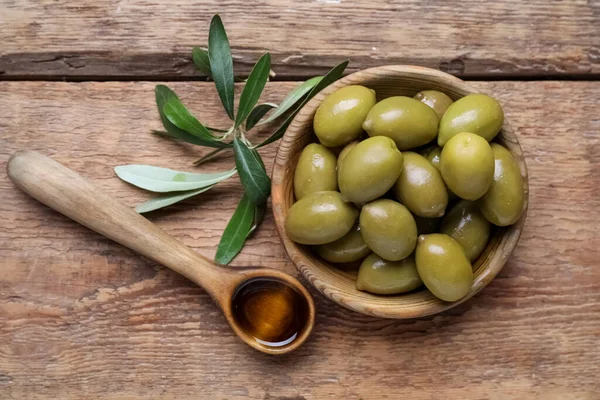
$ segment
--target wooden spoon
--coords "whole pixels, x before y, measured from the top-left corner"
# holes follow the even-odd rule
[[[218,304],[235,333],[246,343],[257,350],[270,354],[282,354],[294,350],[304,342],[313,328],[315,312],[313,299],[307,290],[294,278],[278,270],[263,268],[230,269],[218,266],[171,236],[121,202],[96,188],[78,174],[55,161],[36,152],[25,150],[14,153],[7,164],[7,175],[21,190],[48,206],[87,227],[181,274],[205,289]]]

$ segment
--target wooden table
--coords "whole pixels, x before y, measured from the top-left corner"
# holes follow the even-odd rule
[[[600,1],[545,1],[383,1],[353,2],[346,0],[286,1],[90,0],[0,0],[0,164],[4,165],[12,152],[25,147],[49,154],[132,206],[150,196],[120,181],[112,171],[115,165],[142,163],[187,170],[204,150],[152,136],[149,130],[161,128],[152,94],[156,81],[166,81],[202,120],[226,123],[215,90],[192,68],[190,47],[206,43],[209,18],[218,11],[226,23],[238,71],[243,75],[265,49],[272,53],[276,80],[268,84],[263,100],[278,102],[300,80],[321,73],[346,57],[351,58],[350,71],[383,64],[415,64],[438,68],[470,80],[475,87],[500,99],[527,156],[531,194],[527,223],[518,248],[499,276],[480,294],[457,309],[425,319],[400,321],[370,318],[341,308],[314,291],[318,313],[313,337],[296,353],[272,358],[250,349],[236,338],[206,294],[187,280],[78,225],[18,192],[4,174],[0,174],[0,398],[5,399],[322,399],[600,399],[600,232]],[[150,215],[153,221],[191,247],[210,257],[241,194],[240,181],[232,180],[199,197]],[[298,275],[281,246],[270,214],[232,266],[263,265]],[[203,170],[222,170],[233,163],[230,157],[221,157]],[[277,146],[270,146],[262,152],[269,168]]]

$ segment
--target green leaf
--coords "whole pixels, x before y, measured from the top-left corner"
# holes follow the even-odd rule
[[[321,76],[317,76],[306,81],[291,91],[282,101],[279,105],[278,109],[265,120],[260,122],[258,125],[262,125],[270,122],[276,119],[282,115],[287,111],[294,105],[316,85],[324,78]]]
[[[239,252],[242,248],[251,228],[253,222],[255,210],[255,206],[247,194],[244,194],[222,235],[215,257],[215,261],[220,264],[225,265],[229,263]]]
[[[203,145],[205,142],[184,131],[171,123],[162,110],[164,106],[170,99],[174,98],[178,99],[177,95],[169,88],[164,85],[157,85],[155,88],[155,93],[156,101],[160,117],[164,127],[170,135],[164,135],[194,144]]]
[[[266,202],[270,193],[270,179],[267,174],[261,159],[257,152],[253,149],[251,149],[241,140],[236,137],[233,142],[236,165],[242,183],[248,196],[253,203],[260,204]]]
[[[137,165],[116,166],[114,169],[119,178],[133,185],[149,191],[158,192],[169,192],[193,190],[212,185],[229,178],[236,173],[235,169],[223,172],[206,174],[198,173],[192,173],[179,171],[147,165]]]
[[[156,135],[170,138],[181,141],[186,142],[197,145],[205,146],[205,141],[199,138],[184,131],[182,131],[177,128],[179,132],[174,132],[176,131],[171,132],[163,131],[152,130],[151,132]]]
[[[235,129],[246,119],[258,101],[269,77],[271,58],[269,53],[265,53],[257,62],[250,73],[240,97],[239,104],[235,121]]]
[[[203,156],[194,162],[193,165],[197,166],[212,158],[219,153],[224,150],[227,150],[223,148],[219,148]]]
[[[309,93],[308,97],[302,102],[305,103],[309,101],[312,97],[329,85],[337,80],[342,77],[343,73],[349,62],[347,59],[331,69],[327,74],[323,76],[321,80],[313,87]]]
[[[246,237],[247,238],[249,238],[252,234],[258,227],[261,223],[264,218],[265,212],[267,207],[267,203],[262,203],[264,204],[259,204],[255,205],[255,208],[253,222],[251,227]]]
[[[192,58],[195,65],[197,69],[201,72],[205,74],[209,77],[212,78],[210,63],[208,52],[204,49],[195,46],[192,50]]]
[[[170,132],[165,131],[155,130],[151,130],[151,134],[152,133],[158,136],[170,137],[171,138],[177,138],[169,133]]]
[[[205,125],[205,128],[212,132],[225,133],[229,131],[223,129],[215,128],[208,126]]]
[[[245,128],[247,132],[254,127],[271,109],[279,107],[275,104],[271,103],[264,103],[258,105],[253,109],[249,115],[246,120],[246,126]]]
[[[164,85],[155,85],[155,93],[156,101],[159,113],[164,126],[167,131],[171,132],[171,128],[177,129],[166,117],[163,112],[163,107],[170,99],[175,98],[179,99],[173,90]]]
[[[264,169],[266,172],[266,168],[261,156],[256,148],[250,148],[251,151],[254,155],[256,159],[260,164],[263,170]]]
[[[298,111],[294,111],[282,124],[271,136],[256,146],[258,148],[263,147],[280,139],[284,134],[297,112]]]
[[[166,130],[166,132],[160,131],[153,131],[153,133],[197,145],[213,147],[217,147],[217,145],[213,145],[208,142],[205,137],[196,136],[181,129],[175,125],[168,119],[163,110],[163,109],[167,102],[173,99],[179,100],[178,96],[169,88],[164,85],[157,85],[155,88],[156,101],[162,123]],[[229,147],[231,144],[225,144],[223,145],[218,145],[218,147]],[[212,135],[210,141],[217,141]]]
[[[215,14],[211,21],[209,33],[208,53],[212,76],[224,108],[231,120],[234,120],[234,86],[233,63],[230,47],[226,32],[219,15]]]
[[[178,98],[170,98],[163,107],[163,112],[170,122],[178,128],[198,138],[204,146],[217,148],[230,147],[230,144],[220,141],[212,135],[208,129],[203,125],[192,115]]]
[[[181,192],[168,193],[164,195],[151,199],[137,206],[135,209],[138,213],[144,213],[156,210],[168,206],[197,195],[207,191],[216,185],[212,185],[198,189]]]
[[[271,143],[281,138],[297,113],[307,102],[319,92],[341,77],[349,61],[346,60],[333,68],[312,88],[308,94],[300,103],[296,108],[286,119],[280,127],[267,139],[258,145],[257,147],[261,147]]]

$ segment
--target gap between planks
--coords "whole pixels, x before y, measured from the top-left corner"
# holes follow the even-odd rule
[[[18,75],[4,76],[0,75],[0,82],[4,81],[19,82],[71,82],[75,83],[86,82],[192,82],[208,82],[207,78],[203,76],[193,77],[185,76],[181,77],[177,76],[166,77],[158,75],[150,75],[146,76],[134,75],[98,76],[40,76]],[[521,81],[525,82],[538,81],[589,81],[591,82],[600,81],[600,74],[569,74],[567,75],[518,75],[514,76],[498,75],[453,75],[465,81]],[[270,79],[271,82],[295,82],[304,81],[311,78],[311,76],[302,76],[286,75],[284,76],[276,76]],[[238,75],[239,78],[246,79],[247,75]]]

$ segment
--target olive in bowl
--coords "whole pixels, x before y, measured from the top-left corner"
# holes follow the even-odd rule
[[[286,228],[286,221],[295,203],[293,176],[302,150],[311,143],[319,142],[313,131],[313,123],[316,110],[329,95],[344,87],[359,85],[375,91],[377,101],[399,96],[412,98],[422,91],[432,90],[444,93],[453,101],[446,113],[461,99],[478,91],[461,80],[436,70],[407,66],[388,66],[365,70],[346,76],[323,90],[304,106],[289,126],[280,145],[273,170],[272,201],[276,225],[286,251],[297,268],[316,289],[338,304],[361,313],[390,318],[414,318],[439,313],[467,300],[484,288],[500,271],[516,246],[525,221],[528,196],[528,184],[526,166],[518,140],[504,117],[491,145],[495,162],[503,163],[510,172],[501,179],[494,178],[487,193],[472,202],[485,221],[496,218],[497,226],[489,230],[489,239],[482,250],[474,249],[481,254],[473,261],[464,253],[459,272],[441,278],[450,280],[457,276],[463,279],[448,293],[442,293],[433,286],[430,276],[423,280],[424,284],[409,291],[400,293],[373,293],[365,289],[380,290],[366,283],[367,278],[359,284],[355,273],[349,272],[322,258],[316,250],[317,246],[295,242]],[[428,223],[425,231],[443,237],[443,243],[452,242],[452,255],[467,246],[459,240],[461,232],[457,232],[454,220],[443,220],[452,213],[456,204],[448,201],[442,213],[438,212],[435,218],[418,216],[413,211],[392,189],[379,198],[403,204],[422,226],[423,218]],[[418,257],[420,240],[417,240],[415,266],[431,267],[434,257]],[[407,153],[420,154],[423,148],[401,148],[392,137],[403,158],[403,167]],[[367,277],[369,282],[382,282],[376,268],[371,268]],[[508,200],[521,198],[520,210],[505,207]],[[351,202],[358,216],[364,207],[375,199],[364,204]],[[377,255],[395,268],[410,256],[398,261],[388,261]],[[431,144],[437,143],[441,132],[439,124],[436,135],[431,140]],[[500,150],[493,151],[497,145],[506,150],[510,157]],[[471,281],[465,265],[471,265]],[[399,269],[393,269],[394,276],[401,276]],[[441,118],[432,110],[436,119],[443,121],[445,114]],[[443,146],[440,146],[441,162],[443,162]],[[436,297],[430,287],[444,298]],[[520,182],[522,186],[520,190],[513,190]],[[360,134],[354,139],[359,141],[364,134]],[[502,188],[506,186],[511,189],[508,193]],[[387,135],[368,135],[373,138]],[[421,203],[416,201],[415,211]],[[446,233],[439,233],[443,229],[447,229]],[[515,222],[506,226],[501,224]],[[352,153],[352,148],[345,157]]]

